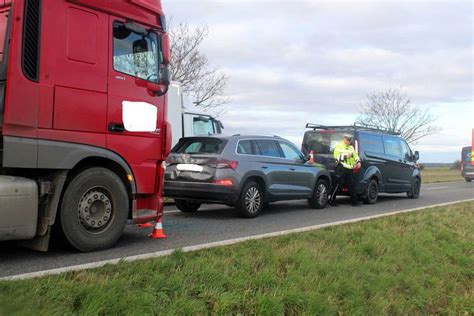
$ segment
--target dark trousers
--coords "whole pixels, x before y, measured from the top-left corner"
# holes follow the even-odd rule
[[[358,200],[355,189],[355,179],[352,170],[344,168],[340,163],[336,168],[335,170],[336,182],[337,185],[336,190],[341,189],[344,185],[348,189],[352,203],[356,203]],[[334,192],[335,195],[338,192]]]

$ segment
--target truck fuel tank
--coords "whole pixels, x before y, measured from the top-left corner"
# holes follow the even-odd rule
[[[34,237],[36,233],[37,220],[38,214],[38,188],[36,182],[27,178],[0,175],[0,240],[13,240],[30,239]]]

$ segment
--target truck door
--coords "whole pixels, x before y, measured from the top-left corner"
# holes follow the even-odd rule
[[[158,97],[147,88],[158,83],[159,78],[160,54],[160,41],[159,34],[137,23],[132,24],[122,19],[111,16],[109,21],[110,29],[110,55],[112,59],[109,64],[108,85],[109,92],[108,99],[107,124],[107,148],[117,153],[130,163],[137,185],[138,193],[154,193],[157,170],[157,161],[163,159],[162,154],[164,136],[162,132],[163,122],[166,114],[165,97]]]

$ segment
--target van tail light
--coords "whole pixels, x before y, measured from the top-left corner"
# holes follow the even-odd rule
[[[213,183],[218,185],[227,186],[231,186],[233,185],[233,181],[230,179],[222,179],[220,180],[214,180]]]
[[[237,168],[238,164],[238,162],[236,161],[223,160],[219,160],[217,163],[217,169],[230,169],[234,170]]]
[[[461,162],[461,171],[464,171],[464,162]]]

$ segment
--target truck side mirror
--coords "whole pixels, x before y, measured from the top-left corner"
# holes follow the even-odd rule
[[[163,60],[164,61],[162,61],[164,65],[169,65],[170,63],[170,54],[169,35],[166,33],[165,32],[162,36],[162,47],[163,57],[162,55]]]
[[[133,54],[142,53],[148,52],[148,42],[144,39],[138,39],[140,40],[135,40],[133,43]]]
[[[415,151],[414,157],[415,161],[418,161],[419,159],[419,152],[417,151]]]
[[[171,81],[169,67],[165,67],[161,69],[161,79],[159,83],[156,83],[148,81],[146,83],[147,90],[153,93],[157,96],[161,96],[167,93],[169,85],[170,85]]]

